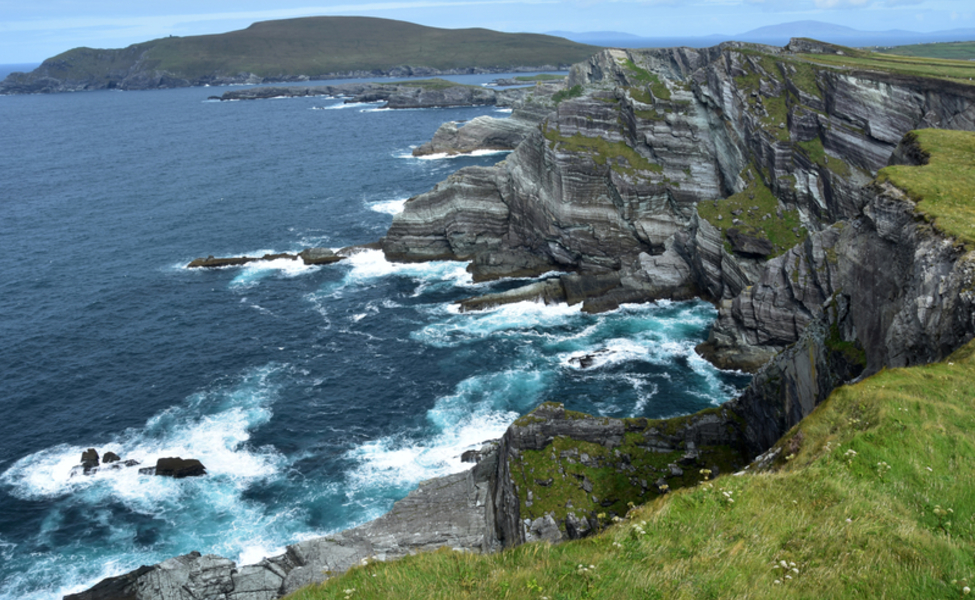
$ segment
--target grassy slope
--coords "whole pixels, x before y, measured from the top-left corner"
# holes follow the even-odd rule
[[[590,539],[558,545],[531,544],[493,555],[472,555],[443,550],[390,563],[374,563],[294,594],[293,600],[341,598],[607,598],[955,598],[965,597],[965,587],[975,587],[975,384],[975,340],[941,363],[905,369],[887,370],[857,384],[840,388],[780,441],[781,455],[775,472],[727,476],[661,497],[632,511],[628,519]],[[973,134],[919,132],[920,143],[931,155],[932,169],[959,156],[971,159]],[[909,187],[926,180],[929,166],[901,169],[898,182]],[[944,205],[945,216],[964,217],[975,203],[970,184],[960,183],[969,195],[967,206]]]
[[[310,17],[256,23],[245,29],[217,35],[163,38],[136,45],[139,50],[148,50],[152,66],[191,78],[218,72],[225,74],[252,72],[262,76],[326,74],[336,72],[384,69],[404,65],[440,68],[495,67],[574,63],[588,58],[597,48],[550,36],[530,34],[510,34],[481,29],[452,30],[432,28],[394,20],[358,17]],[[77,62],[87,72],[109,53],[118,51],[75,49],[54,58]]]
[[[798,451],[776,472],[737,477],[727,476],[662,498],[633,511],[629,519],[590,539],[558,545],[532,544],[494,555],[472,555],[443,550],[390,563],[375,563],[292,595],[292,599],[359,598],[727,598],[958,598],[975,576],[975,449],[975,343],[971,343],[944,363],[883,372],[862,383],[840,389],[784,439],[802,436]],[[789,568],[774,567],[784,560]]]
[[[904,56],[965,60],[975,60],[975,41],[936,43],[899,46],[881,49],[882,53]]]
[[[921,167],[901,166],[886,167],[879,172],[879,179],[887,180],[908,192],[911,197],[918,201],[918,211],[933,222],[938,229],[959,240],[970,249],[975,248],[975,132],[935,130],[929,129],[912,132],[921,146],[929,155],[929,164]]]

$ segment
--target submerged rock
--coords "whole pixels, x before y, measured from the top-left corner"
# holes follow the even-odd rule
[[[196,258],[188,264],[186,268],[213,268],[244,265],[253,262],[283,259],[296,260],[301,259],[305,265],[330,264],[344,259],[345,257],[335,253],[331,249],[315,247],[303,250],[296,254],[283,253],[267,254],[260,257],[247,257],[249,256],[220,258],[211,255],[205,258]]]

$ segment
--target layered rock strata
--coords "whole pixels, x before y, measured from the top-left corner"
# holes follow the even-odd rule
[[[620,285],[594,304],[610,309],[622,302],[686,296],[690,291],[725,303],[758,281],[768,260],[781,255],[810,234],[859,215],[871,196],[866,187],[908,130],[930,126],[964,129],[975,128],[975,88],[958,82],[825,66],[808,60],[803,52],[834,52],[833,47],[799,40],[785,49],[730,43],[709,49],[607,50],[572,68],[562,102],[545,104],[551,111],[508,158],[494,167],[461,170],[430,192],[411,199],[390,229],[382,247],[391,260],[455,259],[468,261],[476,280],[535,274],[553,270],[619,274]],[[753,369],[790,342],[771,337],[750,347],[737,367]],[[715,205],[706,213],[697,209],[702,202]],[[722,214],[732,200],[742,206]],[[716,336],[712,344],[719,353],[722,339]]]

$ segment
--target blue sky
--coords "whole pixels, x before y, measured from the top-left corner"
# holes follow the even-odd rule
[[[168,35],[183,36],[225,32],[246,27],[254,21],[320,15],[360,15],[404,20],[430,26],[451,28],[482,27],[508,32],[585,31],[621,31],[644,37],[740,33],[760,26],[811,19],[869,30],[901,29],[923,31],[975,27],[975,3],[970,0],[682,0],[394,0],[373,2],[286,0],[256,2],[249,0],[172,0],[165,2],[141,2],[129,0],[0,0],[0,64],[38,62],[74,47],[117,48]]]

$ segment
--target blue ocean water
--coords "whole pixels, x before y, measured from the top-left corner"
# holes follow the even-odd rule
[[[423,479],[461,470],[460,452],[501,435],[510,420],[551,399],[571,408],[609,416],[673,416],[721,403],[747,382],[747,376],[717,370],[696,356],[692,347],[704,338],[715,311],[704,302],[648,304],[591,317],[573,307],[518,304],[483,313],[459,314],[451,305],[457,299],[510,287],[513,283],[473,284],[462,263],[392,264],[372,250],[336,265],[309,267],[288,260],[215,270],[187,270],[184,265],[197,256],[294,252],[309,246],[339,247],[378,240],[407,197],[427,190],[461,166],[493,164],[502,155],[426,160],[410,157],[411,148],[428,140],[443,121],[504,114],[490,107],[395,111],[319,98],[220,103],[206,100],[224,89],[191,89],[0,97],[0,273],[0,558],[0,598],[50,599],[87,588],[102,578],[197,549],[248,563],[281,551],[287,543],[357,525],[381,514]],[[139,476],[134,469],[73,478],[68,474],[88,446],[152,464],[161,456],[198,457],[209,469],[208,477],[179,480]],[[570,360],[600,350],[595,366],[581,370]],[[452,78],[474,84],[493,76]]]

